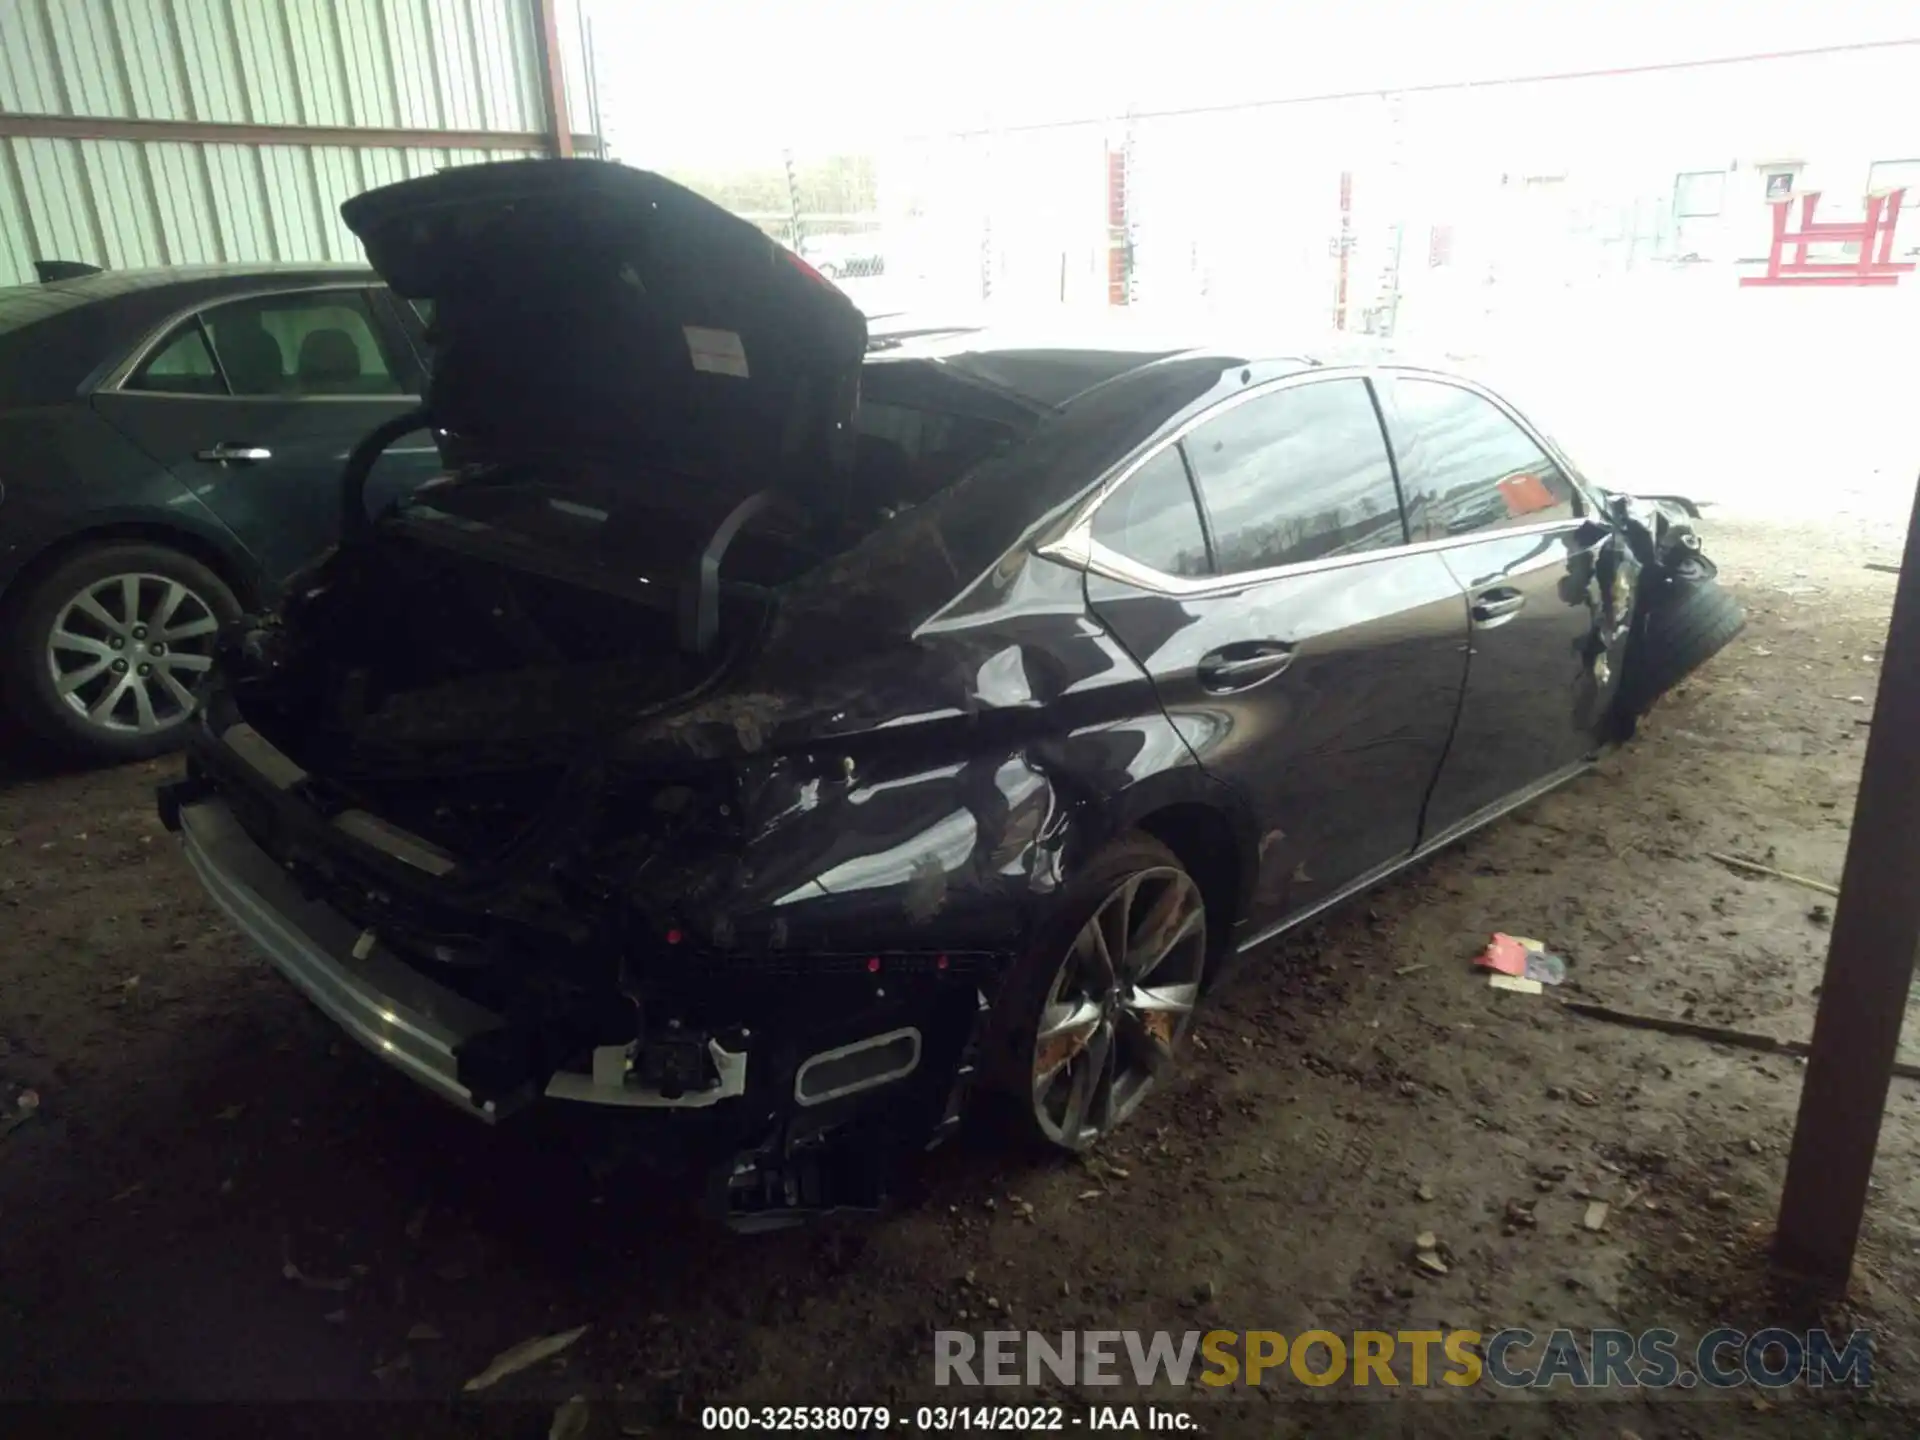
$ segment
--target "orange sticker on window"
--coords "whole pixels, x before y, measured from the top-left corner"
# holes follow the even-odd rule
[[[1556,503],[1553,494],[1539,475],[1523,474],[1509,477],[1498,482],[1498,487],[1505,501],[1510,516],[1521,516],[1550,508]]]

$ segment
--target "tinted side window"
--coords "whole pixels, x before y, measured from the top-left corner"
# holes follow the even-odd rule
[[[1171,447],[1156,454],[1100,505],[1092,520],[1092,538],[1109,549],[1169,576],[1201,576],[1211,573],[1204,534],[1193,492],[1179,453]]]
[[[1576,514],[1573,487],[1557,465],[1499,408],[1475,392],[1438,381],[1398,378],[1394,382],[1394,434],[1414,539],[1433,539],[1572,518]]]
[[[1398,545],[1404,538],[1391,465],[1367,385],[1356,378],[1295,385],[1247,402],[1195,430],[1184,442],[1212,522],[1220,572],[1244,572]]]
[[[407,392],[396,375],[405,373],[388,354],[365,293],[354,290],[327,290],[260,297],[213,307],[202,316],[234,395],[249,396],[397,395]]]
[[[197,395],[226,395],[226,390],[220,379],[198,321],[190,319],[177,328],[125,383],[125,388],[146,392]]]

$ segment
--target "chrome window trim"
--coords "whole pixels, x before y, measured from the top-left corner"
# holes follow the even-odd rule
[[[317,395],[210,395],[128,389],[127,382],[183,322],[226,305],[265,298],[351,291],[364,293],[387,288],[375,275],[359,282],[344,281],[249,289],[202,300],[173,312],[151,332],[95,389],[95,393],[125,394],[145,399],[277,403],[316,401],[324,402],[381,400],[400,401],[419,398],[407,391]],[[378,317],[372,315],[376,340],[380,339]]]
[[[1573,533],[1586,523],[1582,517],[1450,537],[1440,540],[1386,547],[1228,575],[1185,577],[1166,575],[1090,540],[1087,560],[1080,568],[1127,584],[1176,597],[1202,597],[1228,593],[1277,580],[1316,574],[1384,560],[1439,553],[1498,539]]]
[[[1502,538],[1569,533],[1580,529],[1597,509],[1564,456],[1498,395],[1476,382],[1444,372],[1397,364],[1368,364],[1315,369],[1277,378],[1249,388],[1186,420],[1133,457],[1120,463],[1081,505],[1058,539],[1038,547],[1038,553],[1089,573],[1160,594],[1182,598],[1221,595],[1278,580],[1327,572],[1386,559],[1442,552]],[[1531,525],[1476,531],[1442,539],[1400,544],[1233,574],[1186,577],[1169,575],[1114,551],[1092,537],[1092,519],[1101,506],[1139,470],[1204,424],[1255,398],[1295,386],[1339,379],[1359,379],[1371,382],[1400,375],[1452,385],[1480,396],[1501,412],[1561,470],[1586,514]]]

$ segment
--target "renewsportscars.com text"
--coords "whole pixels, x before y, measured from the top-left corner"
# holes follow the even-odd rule
[[[1051,1382],[1082,1385],[1254,1386],[1293,1383],[1309,1386],[1497,1388],[1707,1388],[1871,1385],[1872,1336],[1858,1329],[1841,1338],[1823,1329],[1794,1331],[1772,1326],[1752,1333],[1726,1328],[1709,1332],[1689,1349],[1673,1330],[1555,1329],[1543,1335],[1515,1326],[1486,1335],[1471,1330],[1332,1331],[1211,1331],[935,1332],[934,1380],[938,1386],[1036,1386]]]

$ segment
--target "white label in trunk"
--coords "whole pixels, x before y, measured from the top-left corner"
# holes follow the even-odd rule
[[[693,367],[700,371],[749,379],[749,367],[741,336],[734,331],[685,325],[683,332],[687,342]]]

